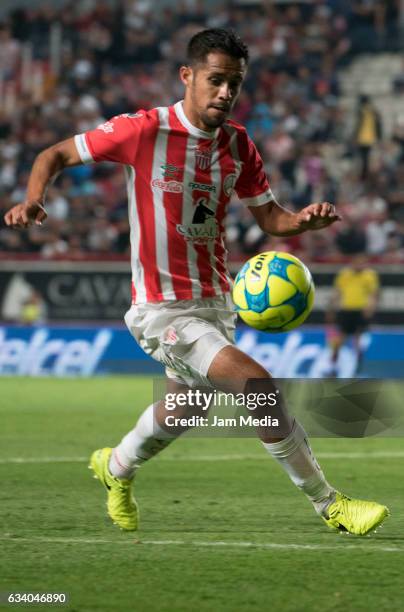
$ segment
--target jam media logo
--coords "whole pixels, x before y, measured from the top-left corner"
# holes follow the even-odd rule
[[[170,180],[168,181],[160,179],[154,179],[150,182],[153,189],[159,189],[166,192],[177,193],[183,193],[183,185],[179,182],[175,180]]]
[[[196,207],[193,216],[191,225],[178,224],[176,228],[178,233],[179,233],[184,237],[186,241],[192,242],[196,244],[206,244],[210,241],[215,240],[219,233],[218,223],[214,217],[215,211],[208,207],[209,199],[201,197],[195,203]]]

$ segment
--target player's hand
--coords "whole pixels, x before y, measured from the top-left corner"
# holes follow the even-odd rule
[[[296,216],[297,218],[298,227],[303,230],[318,230],[329,226],[335,222],[341,220],[341,218],[336,212],[334,205],[327,202],[323,202],[321,203],[313,203],[299,211]]]
[[[17,205],[12,208],[5,214],[4,219],[7,226],[14,228],[26,228],[32,225],[32,224],[41,225],[46,218],[47,214],[41,202],[37,200],[32,201],[27,201]]]

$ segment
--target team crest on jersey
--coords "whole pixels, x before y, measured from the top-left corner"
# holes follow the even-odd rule
[[[210,168],[212,161],[212,155],[216,146],[216,142],[210,147],[204,147],[200,146],[196,148],[195,153],[196,163],[199,169],[204,171]]]

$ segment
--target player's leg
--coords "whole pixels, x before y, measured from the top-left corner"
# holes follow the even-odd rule
[[[230,301],[224,298],[174,303],[169,309],[166,305],[138,309],[134,306],[125,319],[131,332],[144,350],[166,365],[173,375],[187,385],[212,383],[219,387],[223,380],[237,380],[231,387],[236,393],[243,389],[248,379],[259,378],[271,381],[269,374],[253,360],[235,347],[233,341],[235,318]],[[304,490],[314,504],[322,505],[320,486],[313,492],[310,486],[320,482],[321,487],[329,487],[311,452],[303,430],[291,421],[290,431],[284,440],[268,436],[261,436],[266,448],[283,465],[297,485]],[[109,448],[92,454],[91,466],[108,489],[108,504],[110,516],[124,529],[137,529],[137,510],[130,492],[131,479],[112,476],[109,469]],[[158,452],[166,446],[159,428],[163,429],[162,413],[160,403],[155,412],[151,407],[140,418],[133,435],[126,440],[134,440],[137,450],[128,452],[129,461],[124,459],[125,450],[117,455],[121,464],[110,469],[129,469],[129,474],[144,461],[152,457],[154,451]],[[375,525],[376,520],[369,502],[357,502],[366,506],[359,514],[367,517],[359,526],[345,521],[346,528],[355,533],[365,533],[369,525]],[[337,493],[337,500],[329,508],[329,523],[336,527],[341,514],[340,508],[346,506],[346,498],[339,498]],[[113,497],[118,500],[116,505],[124,512],[116,518],[111,511]],[[382,505],[374,504],[376,514],[380,509],[387,511]],[[190,414],[185,407],[183,414]],[[153,418],[157,411],[157,423]],[[98,456],[103,453],[103,462]],[[309,480],[314,473],[313,481]]]
[[[369,320],[362,311],[357,311],[355,323],[352,334],[353,340],[353,345],[355,353],[356,359],[356,364],[355,375],[359,374],[362,371],[364,359],[363,336],[368,329],[369,325]]]
[[[112,451],[109,466],[111,474],[118,478],[132,478],[136,471],[140,466],[163,450],[173,441],[190,427],[187,426],[166,427],[165,420],[168,414],[175,419],[189,417],[191,413],[197,416],[203,412],[196,407],[192,407],[179,405],[167,412],[164,399],[148,406],[139,418],[135,426]],[[174,380],[167,379],[166,393],[173,397],[178,393],[185,394],[189,391],[189,387]]]
[[[160,417],[156,418],[162,408],[158,402],[149,406],[141,415],[133,430],[126,434],[116,448],[105,448],[97,450],[92,454],[89,466],[108,491],[108,513],[114,522],[126,530],[135,530],[138,526],[138,509],[132,493],[132,483],[136,470],[144,463],[165,448],[186,429],[171,429],[168,437],[160,425]],[[125,321],[131,334],[147,354],[166,366],[166,371],[170,377],[167,391],[174,394],[188,389],[188,380],[182,379],[180,371],[172,370],[177,358],[169,349],[182,347],[181,336],[176,326],[178,316],[182,315],[181,305],[174,303],[162,303],[132,306],[125,316]],[[177,407],[171,414],[177,417],[183,417],[187,411],[187,407]],[[191,341],[184,338],[185,343]],[[179,364],[183,365],[181,358]],[[197,339],[191,338],[193,342]]]
[[[316,511],[331,528],[346,531],[360,535],[364,535],[381,524],[388,514],[388,508],[377,503],[350,499],[336,491],[327,481],[315,458],[304,430],[295,419],[288,417],[286,408],[283,404],[282,408],[286,422],[290,424],[290,430],[284,439],[275,438],[272,431],[258,430],[258,434],[268,452],[274,457],[287,473],[294,484],[304,492],[313,505]],[[208,376],[213,385],[219,388],[224,386],[226,391],[233,386],[233,392],[238,393],[242,387],[245,392],[254,391],[254,385],[249,386],[253,379],[267,379],[271,388],[270,375],[252,359],[234,346],[226,346],[217,355],[210,365]]]
[[[345,334],[341,331],[337,332],[339,333],[333,334],[332,338],[329,338],[329,344],[331,351],[331,356],[330,360],[331,362],[331,366],[330,377],[337,377],[338,368],[337,370],[338,361],[341,349],[346,342],[347,338]]]
[[[361,341],[362,337],[362,331],[356,331],[352,337],[353,348],[355,353],[356,362],[355,371],[355,375],[357,375],[361,372],[363,365],[363,353]]]
[[[170,434],[164,427],[164,418],[167,414],[163,400],[150,405],[140,416],[134,428],[126,434],[116,448],[103,448],[96,451],[92,454],[89,467],[94,471],[95,477],[99,479],[108,491],[107,507],[109,515],[115,524],[125,530],[132,531],[138,529],[139,517],[139,510],[132,491],[132,484],[136,471],[140,466],[163,450],[175,439],[189,427],[180,427],[170,428]],[[167,379],[167,393],[173,394],[187,392],[189,388],[173,380]],[[185,416],[189,416],[189,409],[185,406],[176,406],[174,410],[170,410],[170,415],[179,419]]]
[[[337,376],[337,365],[340,353],[342,348],[347,342],[352,335],[352,311],[341,310],[337,313],[336,322],[336,327],[337,333],[332,338],[332,342],[330,342],[331,350],[331,361],[332,367],[331,376]]]
[[[257,432],[265,448],[278,462],[288,474],[294,484],[301,489],[312,503],[317,513],[324,515],[328,506],[335,500],[335,491],[327,482],[312,452],[304,430],[296,420],[288,414],[287,409],[283,402],[277,407],[283,411],[282,419],[286,427],[285,435],[281,437],[277,436],[274,431],[260,428]],[[254,392],[254,380],[261,379],[267,381],[269,393],[272,387],[272,380],[270,374],[254,360],[234,346],[227,346],[221,350],[211,364],[208,374],[209,379],[215,387],[220,388],[226,387],[235,393],[243,392],[247,393]],[[237,371],[237,378],[233,375]]]

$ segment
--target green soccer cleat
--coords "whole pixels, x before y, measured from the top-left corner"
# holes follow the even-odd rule
[[[352,499],[336,491],[336,500],[327,508],[328,518],[323,517],[327,525],[332,529],[358,535],[365,535],[374,530],[389,516],[389,511],[387,507],[375,502]]]
[[[115,478],[111,474],[109,470],[109,462],[112,452],[112,448],[104,448],[95,451],[91,456],[89,468],[93,470],[96,478],[99,479],[108,491],[108,499],[107,504],[108,514],[114,523],[118,525],[121,529],[129,531],[134,531],[138,529],[139,515],[138,506],[131,492],[131,488],[132,480]]]

